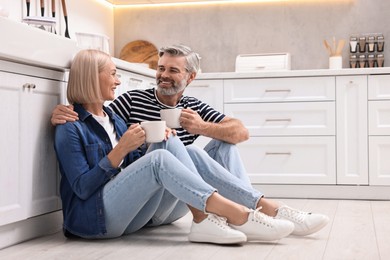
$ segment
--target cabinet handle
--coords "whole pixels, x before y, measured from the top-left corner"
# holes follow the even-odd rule
[[[266,157],[268,155],[286,155],[290,156],[291,154],[291,152],[267,152],[265,153]]]
[[[23,86],[24,90],[26,88],[31,89],[35,89],[36,87],[36,85],[31,83],[25,83]]]
[[[289,89],[266,89],[265,91],[266,93],[275,92],[291,92],[291,90]]]
[[[266,122],[282,122],[286,121],[287,122],[291,122],[291,119],[285,118],[287,119],[265,119]]]
[[[141,83],[144,81],[139,79],[134,78],[130,78],[129,81],[133,81]]]
[[[190,85],[190,87],[201,88],[207,88],[211,86],[209,85]]]

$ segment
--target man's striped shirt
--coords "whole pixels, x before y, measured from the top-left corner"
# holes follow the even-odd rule
[[[132,90],[122,94],[111,103],[108,106],[125,121],[128,126],[134,123],[139,123],[143,121],[156,121],[161,120],[160,115],[160,110],[162,109],[173,108],[162,103],[157,99],[154,88],[143,90]],[[176,108],[189,108],[197,112],[204,121],[218,123],[225,117],[225,115],[217,111],[205,103],[193,97],[182,96],[179,102],[176,106]],[[178,128],[176,131],[178,136],[182,141],[186,145],[192,144],[199,135],[190,134],[182,128]]]

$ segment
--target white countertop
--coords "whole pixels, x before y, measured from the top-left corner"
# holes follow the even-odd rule
[[[286,70],[272,71],[270,70],[258,72],[234,72],[212,73],[202,73],[198,74],[197,79],[229,79],[262,78],[292,77],[311,76],[332,76],[353,75],[390,74],[390,67],[384,67],[382,68],[361,68],[351,69],[349,68],[337,70],[326,69],[314,70]]]

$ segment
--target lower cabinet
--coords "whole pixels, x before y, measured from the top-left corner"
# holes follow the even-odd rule
[[[63,80],[63,72],[37,68],[9,62],[0,61],[0,95],[2,99],[0,103],[0,116],[3,122],[0,131],[0,156],[1,160],[0,177],[0,227],[45,214],[60,210],[61,206],[58,189],[60,176],[53,144],[54,127],[50,123],[51,112],[55,106],[61,102],[65,84]],[[47,219],[48,227],[51,220]]]
[[[240,154],[252,183],[261,184],[336,184],[335,140],[335,136],[328,136],[324,137],[252,137],[247,141],[238,145]]]
[[[370,175],[369,179],[370,185],[374,185],[381,186],[386,185],[390,186],[390,136],[369,136],[369,171]]]

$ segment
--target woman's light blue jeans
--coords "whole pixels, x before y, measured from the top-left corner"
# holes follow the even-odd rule
[[[231,174],[202,150],[194,147],[186,149],[179,138],[171,136],[166,142],[152,144],[145,155],[121,171],[116,177],[106,184],[103,190],[103,199],[105,210],[105,217],[107,232],[102,238],[111,238],[134,232],[145,226],[154,226],[172,223],[189,212],[186,204],[205,212],[207,199],[216,191],[232,200],[253,209],[262,195],[235,176]]]

